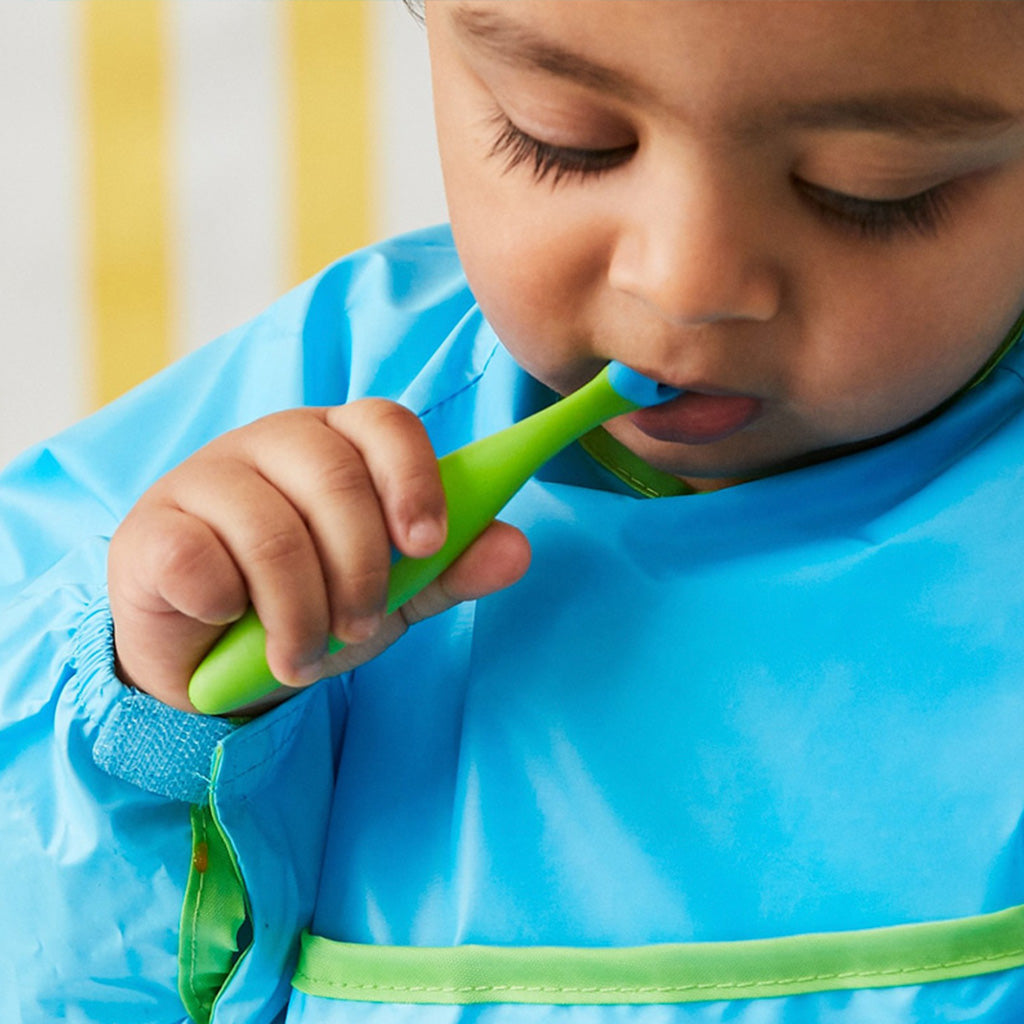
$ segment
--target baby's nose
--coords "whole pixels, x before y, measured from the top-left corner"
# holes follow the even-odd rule
[[[747,216],[752,203],[737,204],[734,192],[724,183],[696,176],[676,175],[677,180],[638,197],[622,220],[608,271],[612,286],[637,298],[665,319],[677,324],[700,324],[732,319],[768,321],[778,312],[782,289],[780,272],[759,218]]]

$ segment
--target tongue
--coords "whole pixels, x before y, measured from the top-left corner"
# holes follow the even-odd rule
[[[760,406],[759,399],[741,395],[717,395],[691,391],[663,404],[632,413],[631,419],[640,430],[657,439],[681,443],[700,444],[722,439],[748,424],[758,413]]]

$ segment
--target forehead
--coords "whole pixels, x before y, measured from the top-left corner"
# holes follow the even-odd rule
[[[464,44],[500,64],[562,79],[636,103],[663,107],[693,120],[732,117],[740,104],[748,121],[791,114],[812,101],[822,109],[801,111],[802,117],[869,117],[869,109],[843,111],[834,105],[853,96],[903,96],[902,107],[891,103],[889,116],[903,119],[906,129],[921,119],[956,132],[1018,118],[1024,103],[1024,62],[1019,58],[1024,37],[1024,3],[960,2],[920,3],[880,0],[752,0],[743,3],[694,0],[518,0],[514,5],[500,0],[441,3]]]

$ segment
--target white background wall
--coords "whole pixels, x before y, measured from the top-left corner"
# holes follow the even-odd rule
[[[187,351],[253,315],[290,286],[287,251],[290,226],[287,138],[287,62],[283,59],[284,4],[295,0],[159,0],[165,9],[171,236],[169,259],[173,310],[172,356]],[[22,449],[83,416],[96,401],[90,389],[92,351],[85,178],[90,142],[85,115],[82,22],[89,0],[56,3],[39,0],[0,0],[0,321],[0,466]],[[424,32],[398,0],[330,0],[336,3],[367,3],[371,28],[365,57],[371,82],[373,237],[381,237],[446,219],[434,141]],[[153,3],[157,0],[119,0],[123,3]]]

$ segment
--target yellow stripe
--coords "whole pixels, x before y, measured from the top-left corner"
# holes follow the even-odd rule
[[[369,10],[366,0],[294,0],[285,4],[290,112],[289,125],[291,165],[292,223],[291,284],[308,276],[335,258],[370,241],[374,216],[371,175],[370,124],[371,72]]]
[[[88,255],[93,327],[93,404],[104,403],[162,367],[170,356],[170,302],[168,242],[167,119],[165,88],[164,12],[161,0],[90,0],[82,6],[86,96],[88,211]]]

